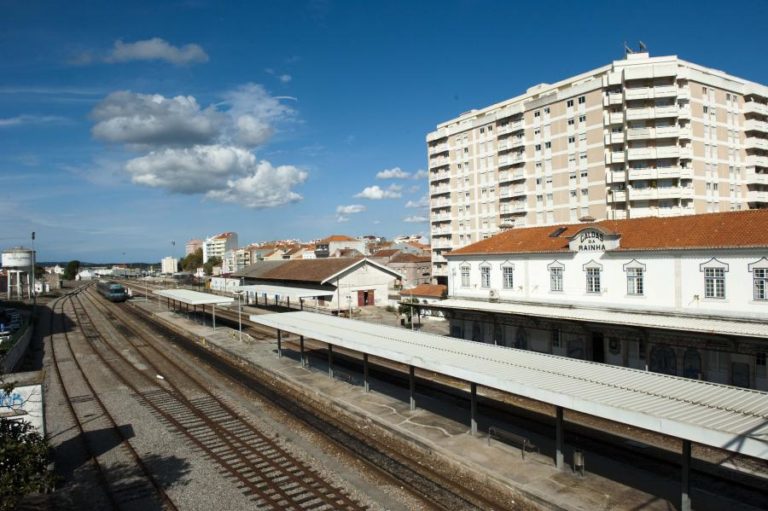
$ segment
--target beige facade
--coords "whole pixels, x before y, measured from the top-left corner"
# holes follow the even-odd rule
[[[768,87],[672,57],[651,57],[646,53],[636,53],[606,66],[553,84],[535,85],[524,94],[486,108],[470,111],[437,126],[427,137],[429,169],[433,275],[440,282],[447,280],[447,264],[443,253],[490,236],[502,228],[567,223],[589,215],[598,220],[680,215],[768,207]]]

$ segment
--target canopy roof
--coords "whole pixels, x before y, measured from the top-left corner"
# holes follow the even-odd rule
[[[153,291],[153,294],[191,305],[230,304],[235,300],[231,297],[227,297],[184,289],[165,289]]]
[[[307,312],[286,313],[250,316],[250,321],[345,348],[442,374],[554,405],[663,434],[768,460],[768,393],[655,373],[521,350]]]

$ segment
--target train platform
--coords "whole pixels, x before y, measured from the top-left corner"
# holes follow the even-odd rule
[[[361,375],[341,373],[347,377],[330,378],[327,362],[313,358],[310,367],[301,367],[298,352],[288,348],[285,343],[295,339],[283,339],[283,356],[278,359],[276,338],[265,341],[240,342],[237,330],[218,325],[215,331],[209,326],[194,321],[184,314],[171,312],[152,303],[140,303],[136,306],[146,307],[161,321],[190,333],[211,349],[225,353],[296,387],[301,387],[317,401],[326,402],[349,416],[373,422],[389,432],[437,455],[447,463],[462,466],[497,486],[508,487],[531,505],[545,509],[580,510],[612,509],[621,510],[670,510],[676,508],[680,493],[680,470],[672,468],[665,477],[621,461],[590,452],[586,453],[586,472],[582,475],[573,471],[568,465],[563,471],[556,468],[551,455],[555,448],[551,435],[526,432],[527,438],[538,447],[538,452],[526,452],[524,460],[520,447],[495,440],[490,441],[483,424],[492,424],[494,419],[479,414],[480,433],[471,436],[468,420],[468,410],[454,403],[417,394],[417,408],[411,411],[408,390],[372,379],[370,392],[364,392]],[[692,493],[694,508],[703,511],[726,509],[759,509],[740,502],[736,502],[717,492],[705,493],[695,488]],[[566,447],[566,460],[573,460],[573,452]]]

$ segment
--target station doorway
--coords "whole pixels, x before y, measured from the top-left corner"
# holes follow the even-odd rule
[[[357,305],[360,307],[370,305],[374,305],[374,290],[361,290],[357,292],[358,296]]]

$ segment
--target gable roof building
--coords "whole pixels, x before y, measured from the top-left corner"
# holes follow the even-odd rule
[[[651,217],[513,229],[446,254],[448,273],[448,299],[435,305],[450,319],[452,336],[660,372],[767,390],[768,316],[768,210],[747,210],[677,217]]]

